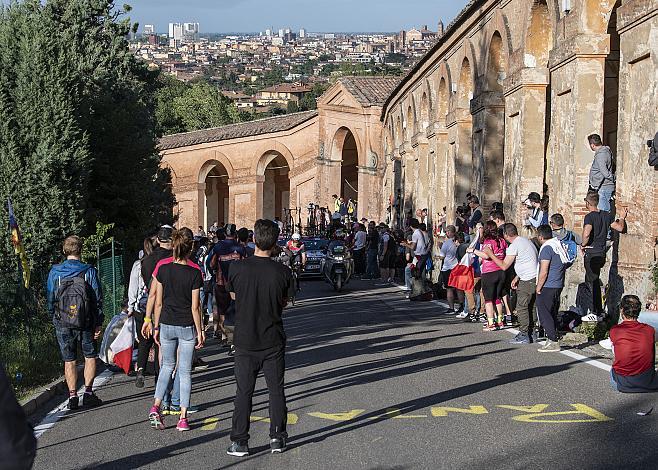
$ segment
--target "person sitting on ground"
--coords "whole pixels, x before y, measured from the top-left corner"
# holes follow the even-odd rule
[[[77,391],[77,367],[76,363],[79,343],[84,357],[84,378],[85,390],[82,403],[86,407],[97,407],[104,403],[93,393],[93,385],[96,374],[96,364],[98,353],[96,342],[100,338],[104,317],[102,307],[102,294],[100,280],[96,268],[81,261],[83,242],[79,236],[71,235],[64,240],[62,251],[66,259],[63,263],[54,265],[48,274],[47,289],[48,310],[53,322],[64,366],[65,377],[69,392],[68,409],[75,410],[79,408],[79,399]],[[86,308],[79,308],[82,304]]]
[[[416,266],[411,267],[411,291],[409,295],[409,301],[429,301],[433,299],[433,294],[431,288],[429,288],[426,282],[421,270]]]
[[[655,330],[651,326],[638,322],[642,305],[638,297],[634,295],[625,295],[621,301],[620,313],[622,322],[612,327],[610,331],[610,338],[612,342],[615,359],[611,371],[611,382],[614,389],[623,393],[638,393],[658,391],[658,380],[655,369]]]

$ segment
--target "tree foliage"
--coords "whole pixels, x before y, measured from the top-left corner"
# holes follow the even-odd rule
[[[162,222],[171,220],[173,201],[167,172],[160,170],[154,114],[157,72],[150,71],[129,52],[126,39],[133,26],[121,10],[115,8],[112,0],[26,0],[0,7],[0,184],[0,197],[11,197],[25,237],[26,248],[32,265],[45,270],[50,263],[58,258],[61,240],[70,233],[85,235],[96,233],[96,224],[114,224],[114,236],[122,241],[127,248],[136,249],[144,235]],[[12,262],[8,242],[0,245],[0,262],[6,267]]]

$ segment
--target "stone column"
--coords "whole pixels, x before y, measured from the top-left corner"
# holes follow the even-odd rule
[[[327,160],[318,160],[318,175],[317,196],[320,205],[328,207],[333,211],[333,200],[331,196],[334,194],[339,195],[341,187],[341,161]]]
[[[543,190],[546,150],[546,130],[547,92],[549,80],[549,72],[547,68],[523,68],[509,77],[505,83],[505,138],[503,184],[503,201],[507,218],[514,223],[519,223],[525,214],[525,209],[520,202],[532,191],[542,194]]]
[[[505,124],[505,107],[503,94],[489,91],[481,93],[471,101],[471,113],[473,117],[473,171],[474,175],[473,188],[480,199],[486,212],[491,206],[493,202],[502,202],[503,182]]]
[[[229,215],[228,219],[234,223],[239,227],[253,227],[256,220],[263,217],[263,188],[265,177],[261,175],[251,175],[253,176],[237,177],[229,179]]]
[[[594,156],[587,143],[587,135],[594,133],[601,135],[603,130],[605,61],[609,45],[609,35],[579,35],[551,51],[550,59],[551,75],[551,129],[547,160],[547,182],[551,199],[551,211],[561,212],[570,226],[582,227],[584,214],[583,199],[588,189],[588,174]]]
[[[449,171],[449,178],[454,181],[453,200],[454,207],[464,202],[468,193],[472,191],[473,169],[472,132],[472,117],[470,113],[470,109],[460,108],[456,108],[447,115],[446,119],[451,138],[449,143],[453,144],[454,155],[449,156],[450,160],[454,158],[454,171]],[[452,184],[449,180],[448,184]]]

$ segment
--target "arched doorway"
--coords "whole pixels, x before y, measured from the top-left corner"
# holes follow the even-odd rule
[[[620,39],[617,29],[617,9],[621,5],[621,1],[617,1],[611,13],[607,32],[610,37],[610,50],[605,62],[604,99],[603,133],[602,137],[604,144],[610,146],[615,159],[617,152],[617,140],[619,97],[619,80],[620,58]]]
[[[348,130],[346,134],[342,148],[341,161],[341,185],[340,194],[346,201],[349,199],[358,200],[358,148],[353,134]]]
[[[290,208],[290,184],[289,173],[290,169],[287,160],[279,152],[273,152],[266,155],[266,165],[264,170],[263,197],[263,218],[273,220],[278,217],[285,221],[283,211]]]
[[[228,180],[229,176],[227,171],[223,164],[219,162],[213,162],[201,170],[207,174],[203,179],[205,185],[203,211],[203,216],[200,217],[205,231],[216,222],[221,226],[228,222],[229,210],[229,193]]]

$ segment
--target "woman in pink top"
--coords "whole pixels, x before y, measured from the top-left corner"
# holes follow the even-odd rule
[[[476,249],[470,249],[468,250],[477,255],[481,260],[481,287],[485,301],[485,307],[487,318],[487,324],[484,328],[485,331],[491,331],[504,326],[503,317],[503,306],[502,302],[504,294],[505,272],[492,261],[487,254],[480,250]],[[500,234],[496,223],[492,221],[487,221],[484,226],[483,238],[481,244],[481,248],[488,246],[497,258],[504,260],[506,253],[507,243]],[[495,321],[494,314],[494,305],[497,315],[497,321]]]

